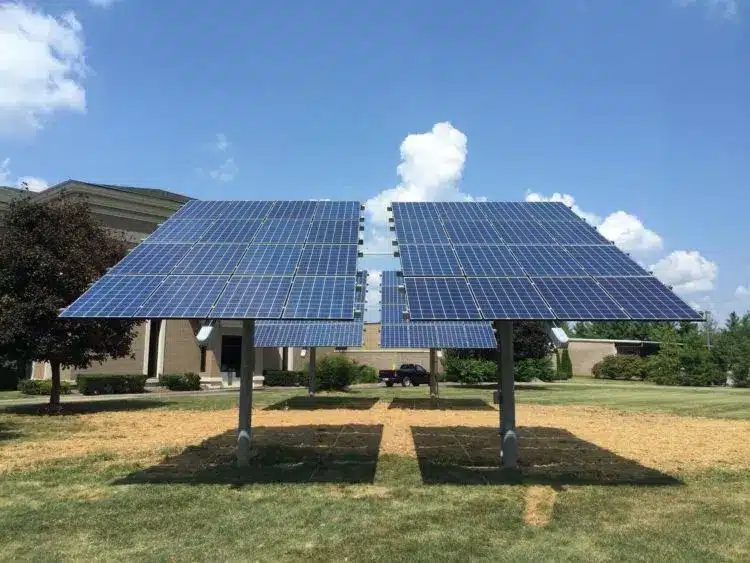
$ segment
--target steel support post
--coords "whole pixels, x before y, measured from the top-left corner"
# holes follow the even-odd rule
[[[239,421],[237,443],[237,460],[238,466],[243,467],[249,465],[251,454],[252,403],[253,377],[255,365],[254,320],[244,320],[242,327],[240,379],[240,398]]]
[[[518,466],[519,451],[518,438],[516,433],[514,383],[513,336],[513,324],[509,321],[494,321],[499,344],[498,353],[498,389],[501,398],[500,411],[501,459],[503,467],[514,468]]]
[[[314,396],[316,389],[316,347],[309,347],[309,364],[308,368],[309,372],[308,392],[309,396]]]
[[[439,396],[438,372],[437,349],[431,348],[429,352],[430,390],[430,398],[435,401]]]

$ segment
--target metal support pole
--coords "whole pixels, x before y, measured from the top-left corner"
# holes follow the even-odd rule
[[[437,349],[431,348],[429,352],[430,392],[430,398],[435,401],[439,396],[438,372],[437,353]]]
[[[519,450],[515,421],[514,371],[513,348],[513,326],[511,321],[495,321],[495,327],[499,342],[498,359],[498,367],[499,371],[498,384],[501,397],[500,414],[501,456],[502,466],[509,468],[514,468],[518,466]]]
[[[308,392],[309,396],[314,396],[316,389],[316,347],[310,347],[309,350],[310,357],[309,358],[309,385]]]
[[[253,382],[253,377],[255,365],[254,326],[254,320],[244,320],[242,327],[240,379],[240,406],[237,445],[237,460],[238,466],[243,467],[249,465],[251,454],[251,432],[252,422],[251,417]]]

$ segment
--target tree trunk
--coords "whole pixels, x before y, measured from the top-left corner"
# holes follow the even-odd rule
[[[49,409],[52,411],[56,411],[60,410],[60,399],[61,377],[60,369],[61,367],[60,363],[56,361],[51,361],[52,385],[50,396]]]

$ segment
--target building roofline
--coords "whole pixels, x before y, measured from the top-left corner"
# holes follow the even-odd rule
[[[186,203],[194,198],[166,190],[155,188],[149,188],[95,183],[79,180],[69,179],[52,186],[47,189],[61,189],[66,187],[71,184],[87,185],[93,187],[129,193],[142,195],[154,198],[180,203]]]
[[[658,341],[638,340],[618,339],[606,339],[584,338],[576,338],[572,337],[568,338],[569,342],[583,342],[598,343],[631,344],[662,344]]]

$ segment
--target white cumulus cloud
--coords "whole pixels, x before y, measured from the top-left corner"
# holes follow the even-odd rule
[[[30,176],[25,176],[14,179],[12,177],[10,165],[10,158],[6,158],[0,161],[0,186],[13,186],[19,188],[26,189],[33,192],[39,192],[43,191],[49,187],[49,183],[45,180],[41,178]]]
[[[718,265],[704,257],[696,250],[689,251],[679,250],[671,253],[651,266],[652,273],[664,283],[672,287],[677,292],[686,294],[713,290],[718,273]]]
[[[525,200],[528,202],[540,202],[544,201],[561,202],[571,209],[577,215],[585,220],[590,224],[594,226],[598,225],[601,221],[601,218],[596,214],[582,210],[575,202],[575,198],[569,194],[563,194],[556,192],[548,197],[538,193],[530,191],[526,193]]]
[[[5,2],[0,5],[0,136],[30,135],[41,129],[46,118],[58,111],[67,110],[82,113],[86,112],[86,98],[83,82],[86,72],[84,39],[81,25],[72,11],[56,17],[17,2]]]
[[[682,7],[697,6],[701,6],[705,8],[711,16],[723,18],[729,20],[733,20],[737,18],[739,13],[739,4],[738,0],[674,0],[675,4]]]
[[[95,7],[107,9],[114,5],[121,0],[89,0],[89,4]]]
[[[616,211],[605,218],[597,228],[604,237],[613,242],[623,251],[635,253],[645,253],[661,249],[663,245],[662,237],[653,231],[646,228],[638,218],[623,211]]]
[[[368,270],[366,302],[365,303],[366,310],[365,313],[365,319],[369,322],[377,321],[379,317],[379,305],[381,297],[381,279],[382,271],[375,269]]]
[[[741,285],[736,288],[735,292],[735,296],[743,298],[750,297],[750,287],[743,285]]]
[[[235,162],[234,157],[228,157],[216,168],[209,172],[209,176],[214,179],[221,182],[230,182],[235,178],[239,170]]]

